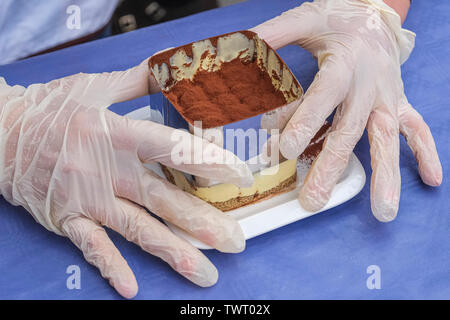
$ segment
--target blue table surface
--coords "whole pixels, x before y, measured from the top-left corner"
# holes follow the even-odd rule
[[[416,162],[403,138],[401,142],[401,164],[402,191],[400,209],[396,220],[386,224],[377,222],[371,213],[369,180],[359,195],[339,207],[268,233],[248,241],[245,252],[233,255],[210,251],[204,252],[218,268],[220,275],[218,283],[210,288],[199,288],[178,275],[157,258],[151,256],[113,232],[107,231],[134,271],[140,287],[137,299],[331,299],[450,298],[450,216],[448,171],[450,154],[449,150],[450,34],[450,0],[414,1],[405,26],[417,33],[417,44],[412,56],[402,69],[407,96],[429,124],[434,135],[444,170],[444,182],[440,188],[432,188],[424,185],[418,176]],[[298,5],[303,1],[281,0],[254,0],[188,17],[125,34],[96,41],[0,67],[0,75],[6,78],[9,84],[27,85],[38,82],[44,82],[78,72],[99,72],[125,69],[133,66],[159,50],[215,35],[251,27]],[[116,299],[120,298],[94,267],[85,262],[81,253],[69,240],[46,231],[23,208],[11,206],[0,197],[0,299]],[[300,47],[288,47],[279,51],[305,88],[309,86],[317,69],[315,60]],[[70,265],[79,265],[81,272],[81,290],[68,290],[66,286],[66,268]],[[354,149],[369,177],[371,172],[367,134]],[[366,268],[371,265],[378,265],[381,271],[381,289],[369,290],[365,282],[369,276]],[[144,98],[111,106],[112,111],[122,114],[149,104],[149,97]]]

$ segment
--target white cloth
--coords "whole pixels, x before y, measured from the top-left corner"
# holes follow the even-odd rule
[[[0,65],[9,63],[16,60],[90,34],[98,30],[108,23],[117,5],[118,0],[48,0],[44,1],[38,0],[1,0],[0,5]],[[79,29],[77,23],[78,9],[79,7]]]

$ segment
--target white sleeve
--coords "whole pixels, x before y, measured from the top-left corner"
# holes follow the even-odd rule
[[[117,5],[118,0],[57,0],[35,1],[1,0],[0,5],[0,65],[5,64],[64,43],[89,35],[99,30],[108,23]]]

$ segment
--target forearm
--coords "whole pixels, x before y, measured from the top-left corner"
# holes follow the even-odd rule
[[[405,20],[410,7],[411,1],[409,0],[384,0],[384,2],[392,8],[398,13],[401,18],[402,24]]]

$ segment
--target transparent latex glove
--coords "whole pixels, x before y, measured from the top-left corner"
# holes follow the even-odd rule
[[[394,219],[398,210],[401,183],[399,165],[399,132],[405,137],[417,160],[420,174],[424,183],[433,186],[441,185],[442,169],[430,130],[422,118],[408,102],[404,92],[400,66],[407,58],[414,45],[414,34],[402,29],[399,16],[381,1],[369,0],[319,0],[314,2],[308,2],[252,29],[276,49],[291,44],[297,44],[311,52],[317,58],[320,69],[309,89],[282,133],[280,140],[280,151],[287,158],[291,159],[300,155],[328,116],[337,108],[332,126],[321,153],[314,163],[299,194],[299,201],[306,210],[315,211],[323,207],[329,200],[332,190],[346,166],[352,151],[366,128],[369,135],[372,162],[371,197],[372,212],[378,220],[386,222]]]
[[[195,145],[203,145],[204,149],[191,147],[183,149],[202,160],[228,152],[188,133],[147,121],[137,121],[116,115],[106,109],[110,104],[135,98],[158,90],[156,82],[150,79],[146,60],[138,66],[127,71],[98,74],[78,74],[43,84],[34,84],[28,87],[10,86],[0,77],[0,192],[6,200],[13,204],[22,206],[45,228],[70,239],[83,253],[87,261],[97,267],[101,273],[122,296],[130,298],[136,295],[138,288],[133,272],[107,235],[102,226],[107,226],[137,244],[145,251],[162,259],[178,272],[200,286],[211,286],[218,280],[217,270],[201,252],[169,231],[167,227],[147,213],[143,207],[180,227],[198,239],[224,252],[241,252],[245,247],[245,240],[240,226],[234,219],[195,197],[182,191],[144,167],[143,163],[158,162],[196,175],[245,186],[252,185],[251,171],[237,157],[234,165],[202,164],[174,164],[171,159],[172,148],[179,142],[171,138],[174,133]]]

